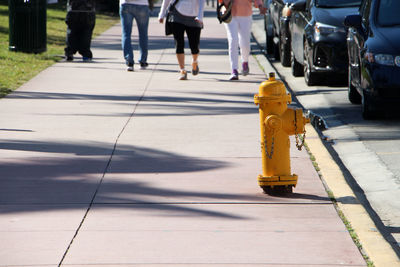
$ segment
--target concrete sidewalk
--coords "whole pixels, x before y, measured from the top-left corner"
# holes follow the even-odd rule
[[[113,27],[93,42],[94,63],[62,62],[47,69],[1,101],[0,186],[0,266],[257,266],[367,266],[364,260],[336,212],[306,152],[298,152],[292,144],[292,172],[299,174],[299,182],[292,195],[275,197],[264,194],[257,184],[257,176],[261,171],[258,107],[253,104],[253,97],[265,76],[254,58],[250,58],[250,74],[236,82],[227,81],[230,71],[224,27],[218,23],[213,10],[207,8],[199,60],[200,74],[185,81],[178,81],[178,70],[172,38],[163,36],[164,29],[153,16],[150,25],[149,69],[126,72],[120,46],[120,25]],[[190,59],[187,48],[187,62],[190,69]],[[267,64],[264,72],[273,71]]]

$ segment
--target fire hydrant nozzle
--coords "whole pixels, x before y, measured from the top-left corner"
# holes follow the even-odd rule
[[[276,131],[280,130],[282,127],[282,119],[275,115],[270,115],[266,117],[265,122],[265,126],[266,128],[271,130]]]
[[[262,164],[263,173],[258,178],[259,185],[266,193],[283,192],[292,192],[292,187],[296,187],[298,175],[291,174],[290,165],[290,144],[289,135],[296,135],[296,144],[300,149],[304,143],[305,133],[305,124],[309,122],[309,119],[304,117],[302,109],[296,109],[288,108],[287,105],[291,103],[291,95],[287,93],[284,84],[280,81],[275,79],[275,73],[269,73],[269,79],[261,83],[259,87],[259,93],[254,96],[254,100],[255,104],[259,105],[260,120],[261,138]],[[298,136],[303,133],[303,141],[299,145]]]

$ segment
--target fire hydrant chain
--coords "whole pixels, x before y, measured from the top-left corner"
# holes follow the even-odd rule
[[[299,136],[301,135],[295,134],[296,143],[296,146],[299,151],[301,151],[303,146],[304,146],[305,139],[306,135],[306,131],[304,129],[304,133],[302,137],[301,138],[302,140],[300,146],[299,143]]]
[[[268,153],[267,138],[265,129],[266,127],[264,129],[264,144],[265,152],[266,156],[270,159],[272,159],[272,156],[274,152],[274,145],[275,141],[274,136],[274,131],[272,131],[271,144],[271,149],[270,153]]]
[[[306,135],[306,131],[304,128],[303,132],[304,132],[302,137],[300,139],[302,139],[301,144],[299,144],[299,139],[300,134],[297,134],[297,121],[296,110],[294,110],[295,114],[294,116],[295,122],[294,120],[295,134],[296,146],[299,151],[301,151],[303,146],[304,146],[305,139]]]

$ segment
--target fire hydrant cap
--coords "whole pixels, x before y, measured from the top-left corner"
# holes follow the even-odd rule
[[[285,98],[287,94],[286,92],[286,88],[282,81],[277,80],[276,81],[274,76],[269,78],[269,80],[263,81],[259,87],[259,96],[266,97],[266,96],[278,98]]]

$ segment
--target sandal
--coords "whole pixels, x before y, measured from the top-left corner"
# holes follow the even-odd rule
[[[197,61],[193,61],[192,64],[192,75],[194,75],[194,76],[198,74],[199,72],[199,68],[198,63]]]
[[[186,70],[182,70],[181,69],[180,74],[179,80],[187,80],[187,74]]]

